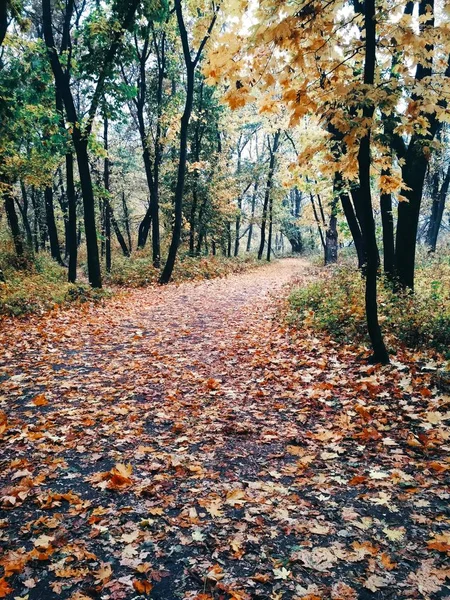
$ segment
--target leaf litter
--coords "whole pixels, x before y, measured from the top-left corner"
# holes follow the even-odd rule
[[[389,367],[369,366],[360,359],[361,348],[339,345],[308,330],[294,331],[282,320],[289,283],[307,281],[312,275],[305,261],[290,259],[226,279],[132,291],[101,305],[61,310],[23,320],[3,319],[0,336],[4,351],[1,360],[0,433],[1,437],[0,598],[76,600],[146,598],[200,600],[424,598],[450,599],[449,437],[450,401],[433,383],[433,357],[400,349]]]

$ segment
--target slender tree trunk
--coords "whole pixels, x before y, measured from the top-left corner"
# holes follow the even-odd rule
[[[130,218],[129,211],[126,199],[125,193],[123,190],[122,195],[122,201],[124,220],[126,233],[128,242],[128,246],[130,254],[131,254],[132,250],[132,243],[130,223]]]
[[[22,180],[20,183],[23,202],[23,207],[19,206],[26,235],[27,244],[32,250],[33,246],[33,237],[29,220],[28,215],[28,194],[25,185]]]
[[[94,288],[102,288],[100,264],[97,240],[97,235],[95,219],[95,201],[90,170],[88,154],[88,143],[86,139],[75,135],[74,144],[76,153],[83,200],[84,216],[84,224],[86,240],[89,281]]]
[[[444,180],[440,189],[437,194],[433,197],[432,209],[431,212],[429,225],[427,233],[427,244],[429,247],[430,252],[435,252],[436,248],[439,231],[441,224],[446,202],[450,181],[450,165],[449,163]]]
[[[338,256],[338,242],[337,219],[337,210],[339,191],[337,184],[336,177],[335,175],[334,182],[333,198],[331,204],[331,212],[329,224],[326,230],[325,239],[325,265],[336,263]]]
[[[77,276],[77,253],[78,249],[77,240],[77,215],[76,198],[74,180],[74,161],[72,152],[68,152],[65,157],[66,167],[66,189],[68,205],[68,222],[67,235],[69,260],[68,273],[68,281],[75,284]]]
[[[14,199],[12,193],[8,188],[3,193],[5,210],[10,228],[15,249],[16,253],[19,258],[22,258],[24,254],[24,246],[22,234],[20,230],[19,223],[15,207]]]
[[[258,260],[261,260],[264,251],[265,241],[265,235],[267,216],[268,207],[273,180],[275,162],[280,136],[280,129],[274,134],[273,146],[270,152],[270,156],[269,169],[264,199],[263,208],[261,227],[261,236],[258,254]]]
[[[380,202],[383,236],[383,262],[384,272],[388,279],[392,281],[395,273],[395,257],[394,234],[394,224],[392,204],[392,193],[381,193],[380,198]],[[381,175],[390,173],[383,170]]]
[[[44,197],[45,195],[45,204],[47,227],[49,237],[51,254],[52,258],[60,264],[63,265],[59,244],[58,236],[54,212],[53,197],[53,190],[50,185],[45,188]]]
[[[319,217],[316,207],[313,194],[311,192],[310,195],[310,199],[313,210],[314,217],[317,225],[321,242],[322,247],[325,253],[325,246],[326,248],[325,240],[322,229],[321,223],[324,224],[324,223]]]
[[[358,260],[358,268],[362,268],[366,261],[362,233],[350,197],[346,191],[342,187],[343,183],[341,173],[337,173],[335,176],[335,180],[337,187],[337,192],[339,195],[345,216],[356,248]]]
[[[229,259],[231,256],[232,241],[231,228],[231,222],[228,221],[226,227],[227,243],[226,255]]]
[[[258,186],[258,180],[256,180],[254,186],[251,202],[251,212],[250,223],[248,233],[246,252],[250,252],[251,248],[252,239],[255,213],[256,205],[256,201]]]
[[[110,187],[110,174],[108,150],[108,119],[105,115],[104,120],[104,148],[105,152],[104,165],[104,187],[106,194],[104,202],[105,230],[105,260],[107,273],[111,273],[111,214],[109,197]]]
[[[39,217],[38,208],[36,200],[36,194],[34,186],[32,186],[31,191],[31,201],[33,209],[33,242],[34,250],[37,254],[39,251]]]
[[[174,202],[174,222],[170,247],[167,260],[160,278],[160,283],[165,284],[169,282],[171,278],[181,237],[183,196],[187,155],[187,139],[188,129],[193,103],[195,65],[186,61],[187,83],[185,106],[181,120],[180,139],[178,168],[177,179]]]
[[[269,229],[268,233],[267,254],[267,260],[269,263],[271,259],[272,245],[273,221],[273,200],[272,195],[269,200]]]
[[[378,251],[372,205],[370,181],[370,170],[371,158],[370,153],[371,139],[370,128],[360,140],[358,156],[359,177],[361,194],[362,229],[366,244],[367,260],[365,302],[368,330],[374,353],[370,361],[384,364],[389,362],[389,357],[383,339],[378,319],[377,286],[378,260]],[[375,69],[376,39],[375,0],[365,0],[364,6],[365,36],[364,84],[370,89],[374,82]],[[363,115],[366,120],[371,120],[374,112],[374,107],[366,104],[363,109]]]

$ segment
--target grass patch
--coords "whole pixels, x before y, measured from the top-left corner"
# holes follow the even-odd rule
[[[109,294],[103,290],[93,290],[89,285],[81,283],[71,284],[67,282],[67,270],[56,263],[45,253],[40,254],[32,259],[24,260],[18,267],[16,256],[5,249],[0,255],[0,266],[5,280],[0,283],[0,315],[19,316],[34,313],[41,313],[49,310],[59,305],[71,303],[83,303],[89,301],[98,301]]]
[[[173,281],[177,282],[210,279],[226,276],[235,273],[239,273],[262,264],[266,264],[265,261],[257,261],[253,254],[243,257],[229,258],[217,256],[199,257],[191,257],[187,255],[180,255],[175,264],[173,275]],[[160,275],[160,270],[154,268],[150,254],[145,250],[136,252],[128,258],[122,256],[116,257],[113,263],[111,273],[105,275],[105,281],[110,284],[131,287],[140,287],[157,283]]]
[[[420,255],[416,272],[415,293],[406,292],[396,293],[389,282],[380,277],[378,289],[380,321],[389,344],[394,344],[398,340],[413,348],[433,348],[450,358],[450,253],[437,256]],[[364,280],[356,269],[347,265],[341,265],[324,272],[322,278],[305,287],[295,289],[290,293],[289,302],[288,321],[295,326],[308,326],[315,330],[328,332],[335,340],[345,342],[368,342],[365,317],[364,298]]]

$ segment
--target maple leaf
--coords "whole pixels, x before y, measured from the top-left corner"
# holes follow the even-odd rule
[[[0,579],[0,598],[4,598],[8,596],[9,594],[13,592],[13,589],[9,584],[4,577]]]
[[[273,569],[274,577],[276,579],[286,580],[290,578],[292,574],[292,572],[284,567],[280,568],[277,568]]]
[[[108,582],[111,578],[112,574],[112,568],[110,563],[101,563],[99,569],[94,572],[95,580],[96,578],[96,583],[100,583],[103,585]]]
[[[208,571],[206,575],[206,579],[211,580],[209,581],[217,582],[221,580],[225,577],[225,575],[220,565],[216,564]]]
[[[386,528],[383,529],[384,534],[385,533],[389,540],[394,541],[398,541],[403,539],[405,535],[406,531],[404,527],[397,528],[395,529],[391,529],[386,527]]]
[[[49,403],[45,395],[46,394],[37,394],[32,400],[32,401],[35,406],[44,406],[48,404]]]
[[[450,552],[450,533],[444,533],[440,534],[435,534],[433,538],[427,541],[427,548],[437,550],[440,552]]]
[[[151,591],[153,587],[153,585],[147,580],[133,580],[133,587],[138,594],[148,595]]]
[[[225,503],[230,505],[243,504],[247,502],[248,500],[246,496],[244,491],[240,489],[236,489],[228,493],[226,497]]]
[[[371,575],[363,584],[366,588],[373,592],[377,592],[381,588],[386,587],[389,583],[389,579],[376,575]]]

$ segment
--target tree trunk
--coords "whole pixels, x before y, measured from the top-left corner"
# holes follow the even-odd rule
[[[264,251],[265,241],[265,233],[269,200],[270,198],[273,179],[276,154],[278,147],[281,130],[277,130],[274,136],[273,146],[270,150],[270,156],[269,169],[264,199],[263,208],[261,227],[261,235],[260,244],[258,252],[258,260],[261,260]]]
[[[186,69],[187,85],[184,111],[181,120],[179,153],[177,178],[174,201],[174,221],[172,234],[172,238],[166,263],[160,278],[160,284],[167,284],[171,278],[181,238],[182,219],[183,197],[187,155],[187,137],[189,124],[192,111],[194,90],[194,76],[196,63],[191,61],[187,32],[184,24],[180,0],[176,0],[175,4],[179,29],[182,40]]]
[[[32,250],[33,246],[33,236],[28,216],[28,194],[25,185],[22,180],[20,183],[23,202],[23,207],[19,206],[26,235],[27,244]]]
[[[449,164],[443,183],[438,193],[433,198],[432,208],[431,210],[430,221],[427,234],[427,245],[429,246],[430,252],[435,252],[436,248],[439,231],[445,207],[450,181],[450,164]]]
[[[14,199],[11,191],[8,189],[3,192],[5,210],[10,228],[15,249],[16,253],[19,258],[22,258],[24,254],[24,247],[22,234],[20,230],[19,223],[15,207]]]
[[[399,202],[396,237],[395,258],[395,265],[397,281],[401,287],[414,289],[415,258],[418,224],[425,177],[429,158],[429,147],[440,126],[435,114],[426,115],[429,121],[428,133],[413,133],[403,157],[402,175],[405,186],[401,193],[408,200]],[[424,84],[422,82],[432,75],[434,48],[433,44],[427,44],[421,54],[421,58],[417,65],[415,79],[419,87]],[[419,26],[421,33],[430,27],[434,27],[434,0],[419,0]],[[450,76],[450,60],[445,73],[446,78]],[[416,102],[420,100],[419,95],[413,94],[412,101]],[[445,106],[446,102],[442,100],[439,105]],[[400,145],[405,144],[400,139]]]
[[[320,237],[322,247],[325,253],[325,246],[326,248],[325,240],[322,229],[321,224],[325,224],[320,220],[316,207],[313,194],[311,192],[310,194],[310,199],[313,210],[314,217],[317,225]]]
[[[388,279],[392,281],[395,273],[395,257],[394,234],[394,223],[392,205],[392,197],[391,193],[381,193],[380,200],[381,215],[382,219],[383,243],[383,262],[384,272]],[[390,173],[383,170],[381,175]]]
[[[248,235],[246,251],[250,253],[253,233],[254,218],[255,216],[256,201],[258,186],[258,180],[256,180],[254,184],[254,188],[251,201],[251,215],[249,228]]]
[[[358,155],[359,178],[361,197],[362,230],[366,245],[367,256],[365,302],[368,331],[374,352],[370,362],[386,364],[390,361],[383,339],[378,319],[377,286],[378,260],[378,251],[372,205],[370,181],[370,168],[371,158],[370,154],[371,138],[370,129],[368,129],[361,139]],[[364,84],[370,89],[374,82],[375,69],[376,39],[375,0],[366,0],[364,4],[365,40]],[[372,119],[375,107],[366,104],[363,109],[363,116],[368,122]]]
[[[123,190],[122,195],[122,202],[124,219],[125,227],[128,243],[128,248],[131,255],[132,249],[132,242],[130,224],[130,218],[128,206],[126,200],[125,192]]]
[[[47,228],[49,237],[51,257],[61,265],[63,265],[59,244],[57,229],[55,220],[53,200],[53,190],[50,185],[45,188],[44,197],[45,195],[45,204]]]
[[[345,216],[356,248],[358,260],[358,268],[362,268],[366,261],[362,233],[349,195],[339,186],[338,191]],[[341,178],[340,173],[337,177]]]
[[[325,239],[325,265],[336,263],[338,256],[338,242],[337,219],[337,211],[338,199],[340,188],[339,179],[337,180],[335,175],[334,179],[333,192],[333,198],[331,204],[331,212],[329,224],[326,230]],[[318,195],[318,199],[321,207],[320,197]]]
[[[270,262],[271,258],[272,244],[273,222],[273,200],[272,195],[269,200],[269,230],[268,234],[267,253],[267,261]]]
[[[78,248],[77,241],[77,231],[76,198],[74,180],[74,162],[72,153],[68,152],[65,157],[66,165],[66,189],[68,205],[68,218],[67,239],[69,257],[68,276],[68,281],[71,283],[75,283],[77,276],[77,252]]]
[[[110,186],[110,172],[109,167],[108,144],[108,118],[104,115],[104,148],[105,152],[104,163],[104,188],[106,193],[104,201],[105,245],[105,261],[107,274],[111,272],[111,214],[109,198]]]
[[[31,201],[33,209],[33,244],[35,252],[38,253],[39,249],[39,217],[38,208],[36,200],[36,194],[34,186],[32,186],[31,191]]]
[[[95,219],[95,201],[90,170],[88,154],[88,141],[75,133],[74,141],[83,200],[84,216],[84,224],[86,240],[89,281],[94,288],[102,288],[100,264],[97,240],[97,235]],[[75,127],[74,132],[79,131]]]

